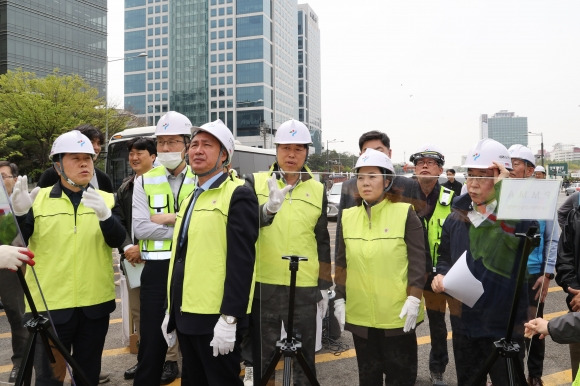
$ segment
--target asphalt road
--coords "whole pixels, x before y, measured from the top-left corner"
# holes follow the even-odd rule
[[[344,332],[340,340],[345,351],[339,352],[333,351],[337,346],[327,346],[316,355],[318,379],[321,385],[344,386],[358,385],[358,376],[356,360],[350,333]],[[111,320],[104,353],[102,368],[104,372],[110,373],[110,385],[129,385],[133,383],[123,380],[123,372],[136,363],[136,355],[129,353],[129,348],[122,344],[121,321],[121,307],[119,303],[117,309],[111,315]],[[546,344],[546,355],[544,363],[544,375],[543,379],[546,385],[571,385],[571,375],[569,355],[567,346],[554,343],[551,339],[547,337]],[[10,359],[12,353],[10,342],[10,331],[7,319],[4,312],[0,312],[0,385],[7,384],[8,375],[12,367]],[[419,348],[419,367],[417,385],[430,385],[428,363],[430,345],[429,340],[428,319],[417,328]],[[552,281],[548,296],[545,305],[545,317],[549,319],[567,312],[565,301],[565,293]],[[450,385],[455,384],[455,376],[453,362],[453,354],[450,338],[448,344],[450,356],[450,364],[447,369],[445,376]],[[333,241],[337,223],[330,222],[329,229]],[[282,375],[281,371],[277,371],[277,384],[281,385]],[[559,205],[566,199],[565,195],[561,194],[559,198]],[[180,385],[179,378],[172,385]]]

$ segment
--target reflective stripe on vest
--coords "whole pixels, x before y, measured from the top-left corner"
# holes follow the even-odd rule
[[[53,186],[40,190],[32,206],[34,217],[34,231],[29,240],[29,248],[35,252],[35,270],[49,309],[53,310],[97,305],[115,299],[114,273],[112,263],[112,248],[106,244],[95,211],[80,203],[75,214],[73,205],[64,192],[60,197],[49,197]],[[39,311],[46,310],[31,269],[26,269],[26,277],[32,296]],[[104,199],[107,207],[114,208],[114,194],[96,190]],[[26,312],[31,312],[28,304]]]
[[[261,283],[290,286],[290,273],[288,266],[288,260],[282,260],[282,256],[293,255],[307,257],[308,261],[301,262],[297,276],[297,287],[318,287],[319,265],[317,243],[314,230],[318,220],[321,215],[324,190],[324,186],[313,178],[299,182],[292,190],[286,194],[285,201],[270,225],[261,227],[256,248],[256,281]],[[260,205],[264,204],[268,201],[269,195],[267,180],[271,176],[270,172],[254,174],[256,194]],[[281,190],[285,185],[284,181],[278,180],[278,186]]]
[[[440,244],[442,229],[445,220],[451,212],[451,204],[454,193],[453,191],[442,186],[441,187],[439,196],[433,213],[427,225],[429,246],[433,265],[433,271],[434,273],[437,262],[438,254],[438,248]]]
[[[386,199],[371,208],[370,219],[363,205],[343,210],[342,218],[342,229],[346,250],[347,271],[346,290],[346,322],[356,325],[384,329],[403,328],[405,320],[399,318],[399,314],[407,298],[408,274],[408,266],[407,247],[404,239],[406,222],[410,205],[405,203],[392,203]],[[417,322],[422,321],[424,317],[424,308],[422,299]]]
[[[174,201],[174,196],[167,178],[166,170],[162,165],[151,170],[143,175],[143,185],[151,215],[160,214],[175,213],[179,208],[182,201],[195,189],[195,176],[191,171],[190,167],[186,165],[186,172],[178,193],[178,201],[177,206]],[[139,243],[141,251],[141,256],[143,260],[168,260],[171,256],[171,239],[165,239],[163,240],[140,240]]]

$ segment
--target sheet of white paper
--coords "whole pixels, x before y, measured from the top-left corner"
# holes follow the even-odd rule
[[[481,282],[473,276],[466,263],[466,253],[465,251],[444,277],[443,282],[446,293],[461,301],[463,303],[472,308],[474,305],[484,292]]]
[[[125,259],[123,259],[122,262],[125,273],[129,286],[131,289],[135,288],[140,287],[140,281],[141,273],[144,267],[144,263],[137,263],[134,267]]]
[[[557,205],[560,189],[561,180],[545,180],[532,178],[520,179],[514,179],[510,178],[502,181],[497,217],[499,219],[510,219],[519,220],[524,219],[547,220],[553,220]]]

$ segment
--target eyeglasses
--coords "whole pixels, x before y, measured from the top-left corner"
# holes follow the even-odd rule
[[[184,141],[171,140],[169,141],[159,141],[157,142],[157,146],[162,147],[166,145],[172,147],[179,143],[184,143]]]
[[[417,161],[416,166],[422,167],[422,166],[426,165],[430,167],[436,165],[437,163],[437,161],[430,159],[428,160],[421,160]]]
[[[14,178],[16,177],[12,175],[8,175],[2,174],[1,173],[2,179]]]

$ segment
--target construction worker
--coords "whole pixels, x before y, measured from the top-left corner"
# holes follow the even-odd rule
[[[167,281],[176,214],[181,206],[182,201],[192,192],[195,186],[195,177],[185,160],[185,155],[191,134],[191,122],[185,115],[171,111],[160,118],[155,131],[157,142],[157,159],[161,165],[136,178],[134,185],[132,209],[134,235],[139,241],[141,252],[141,259],[146,262],[141,275],[140,304],[140,328],[139,363],[134,380],[135,385],[155,385],[172,383],[179,373],[177,361],[179,353],[177,345],[167,351],[167,345],[160,328],[165,314],[167,293]]]
[[[447,217],[443,225],[437,265],[437,273],[432,282],[432,290],[437,293],[445,292],[444,277],[461,256],[465,256],[465,264],[471,273],[482,285],[483,293],[471,307],[454,299],[449,301],[451,325],[453,332],[453,347],[458,385],[486,385],[486,377],[484,373],[486,360],[496,351],[494,343],[507,335],[507,327],[515,291],[516,278],[523,249],[524,239],[517,237],[517,233],[525,233],[537,222],[504,220],[497,219],[498,202],[497,197],[500,181],[508,177],[512,166],[509,152],[503,145],[494,140],[487,138],[481,140],[468,151],[466,161],[463,167],[467,168],[467,195],[463,195],[453,201],[451,214]],[[513,340],[523,347],[523,323],[527,318],[527,287],[524,283],[520,289],[521,296],[516,305],[514,331],[510,332]],[[501,358],[494,362],[489,374],[494,385],[506,385],[507,363]],[[520,350],[518,359],[522,368],[524,350]],[[481,373],[481,379],[472,380]]]
[[[171,333],[176,329],[183,357],[182,385],[242,385],[240,378],[240,350],[234,350],[239,326],[247,326],[255,259],[255,245],[258,235],[258,202],[252,190],[243,185],[243,181],[228,173],[226,167],[230,164],[234,151],[234,136],[220,119],[192,129],[192,139],[189,149],[189,162],[197,177],[195,192],[184,200],[176,219],[169,275],[170,310],[164,321],[165,333]]]
[[[546,179],[546,172],[544,167],[539,165],[535,167],[534,172],[534,177],[537,179]]]
[[[133,235],[132,222],[132,205],[134,185],[135,179],[141,176],[152,169],[157,155],[155,140],[151,138],[137,137],[127,141],[129,164],[135,174],[127,178],[118,189],[117,194],[117,198],[121,211],[121,221],[126,231],[126,237],[120,249],[121,254],[121,260],[125,260],[133,265],[142,263],[140,249],[138,241]],[[126,280],[128,296],[128,304],[123,306],[128,306],[131,317],[129,318],[131,322],[129,328],[131,334],[136,333],[138,342],[140,335],[140,287],[131,288]],[[134,379],[138,364],[136,364],[124,372],[124,379]]]
[[[415,166],[415,175],[421,188],[421,199],[425,204],[418,214],[427,232],[428,242],[426,250],[432,263],[432,267],[436,267],[438,249],[440,242],[442,226],[445,220],[451,211],[451,203],[455,193],[452,189],[439,184],[438,179],[443,170],[445,159],[440,148],[432,144],[425,144],[420,147],[410,156],[410,160]],[[445,319],[445,315],[447,307],[447,295],[434,293],[431,288],[431,282],[434,275],[434,270],[429,275],[423,294],[427,311],[431,341],[431,349],[429,357],[429,367],[432,385],[448,385],[442,378],[449,360],[447,346],[447,329]]]
[[[92,125],[88,124],[84,124],[74,128],[90,139],[94,152],[95,152],[93,161],[96,162],[103,146],[105,142],[104,134],[99,129]],[[97,168],[94,168],[95,171],[91,180],[91,184],[95,189],[99,189],[106,192],[114,193],[111,181],[108,175],[104,172]],[[50,167],[40,175],[37,185],[42,188],[52,186],[60,180],[59,176],[54,167]],[[104,383],[102,379],[100,383]]]
[[[528,299],[529,305],[528,316],[529,320],[543,317],[544,301],[547,295],[550,282],[554,277],[560,231],[556,221],[556,213],[554,213],[555,218],[551,221],[539,220],[540,245],[531,252],[528,258],[528,274],[526,278],[528,286]],[[528,376],[528,384],[532,386],[543,385],[542,379],[545,350],[545,341],[539,338],[539,334],[530,339],[526,339]],[[533,178],[535,170],[535,158],[531,149],[520,144],[514,144],[508,150],[511,156],[512,168],[510,172],[510,178]]]
[[[112,194],[94,189],[90,184],[94,172],[93,161],[94,151],[89,139],[78,131],[74,130],[60,135],[54,142],[49,156],[61,180],[53,186],[40,189],[34,201],[29,195],[24,177],[17,182],[12,198],[14,212],[17,216],[24,240],[35,253],[36,271],[40,287],[36,285],[35,275],[28,269],[26,273],[26,279],[38,311],[49,311],[56,334],[93,385],[98,384],[101,365],[101,357],[109,324],[109,314],[115,310],[115,290],[111,248],[120,246],[124,238],[124,230],[119,220],[119,209]],[[35,366],[37,385],[62,385],[65,374],[64,367],[55,368],[54,374],[43,348],[39,347],[36,351]],[[47,309],[41,295],[41,291],[46,301]],[[30,304],[26,309],[30,313]]]
[[[393,183],[394,168],[389,158],[383,153],[369,148],[358,159],[355,168],[357,175],[357,186],[360,196],[359,205],[344,210],[342,220],[342,232],[339,240],[335,272],[336,286],[335,315],[342,327],[352,332],[359,372],[359,384],[364,385],[381,385],[385,384],[414,385],[417,377],[417,339],[415,329],[417,323],[423,320],[422,294],[426,279],[424,268],[425,251],[423,226],[409,203],[392,203],[386,195]]]
[[[294,324],[295,330],[286,332],[299,334],[302,345],[302,352],[309,367],[315,375],[315,346],[317,303],[322,302],[322,307],[327,310],[328,300],[328,290],[332,285],[329,237],[327,226],[327,201],[324,186],[313,178],[311,171],[306,165],[309,147],[312,142],[309,130],[302,122],[290,120],[280,124],[275,136],[276,160],[268,172],[255,173],[246,177],[246,183],[255,190],[260,206],[260,230],[256,254],[256,286],[252,308],[253,330],[253,342],[254,384],[258,384],[276,350],[276,341],[280,339],[281,324],[287,325],[290,282],[289,262],[281,256],[294,255],[307,257],[308,261],[299,262],[295,295]],[[295,386],[310,384],[300,366],[293,364],[293,378]]]

